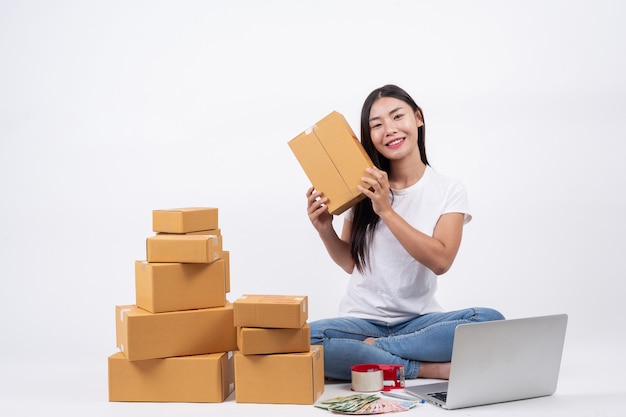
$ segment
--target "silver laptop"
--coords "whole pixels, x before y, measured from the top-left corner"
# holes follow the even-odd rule
[[[448,381],[444,382],[405,387],[406,392],[446,409],[453,409],[511,401],[551,395],[556,391],[568,316],[564,314],[458,325],[456,329],[452,354],[450,376]]]

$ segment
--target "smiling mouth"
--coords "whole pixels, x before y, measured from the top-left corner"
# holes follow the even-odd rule
[[[385,146],[390,147],[394,147],[398,145],[405,140],[403,139],[405,138],[401,138],[394,140],[386,144]]]

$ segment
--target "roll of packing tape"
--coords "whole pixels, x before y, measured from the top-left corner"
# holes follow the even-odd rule
[[[352,385],[352,391],[367,392],[381,391],[384,386],[383,372],[378,365],[370,364],[363,364],[359,365],[355,365],[351,367]]]

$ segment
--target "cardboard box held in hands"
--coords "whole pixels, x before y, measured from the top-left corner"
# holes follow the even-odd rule
[[[373,167],[373,163],[363,148],[360,142],[343,115],[334,111],[287,143],[290,147],[315,189],[322,192],[329,200],[327,204],[330,215],[339,215],[363,199],[364,195],[358,191],[357,185],[366,185],[361,182],[361,178],[366,175],[365,168]]]

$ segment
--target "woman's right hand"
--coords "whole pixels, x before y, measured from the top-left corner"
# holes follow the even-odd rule
[[[307,190],[307,212],[310,220],[317,231],[329,254],[335,263],[341,267],[346,273],[351,274],[354,269],[354,261],[350,252],[348,241],[352,224],[345,219],[342,233],[347,237],[345,241],[338,236],[333,227],[333,215],[330,214],[327,207],[328,198],[323,197],[322,193],[317,191],[312,187]]]
[[[326,203],[329,200],[325,197],[323,197],[321,192],[315,190],[314,187],[310,187],[307,191],[306,195],[307,197],[307,212],[311,222],[319,234],[324,234],[333,228],[332,224],[333,216],[328,211]]]

